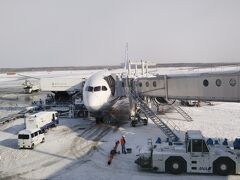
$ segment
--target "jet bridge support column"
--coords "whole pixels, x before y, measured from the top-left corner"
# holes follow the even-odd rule
[[[136,83],[133,78],[130,80],[129,78],[128,83],[128,95],[130,107],[129,109],[130,111],[130,117],[129,117],[131,121],[131,124],[134,128],[138,123],[142,122],[144,126],[148,124],[148,118],[146,114],[143,111],[141,107],[137,101],[136,102],[136,98],[138,98],[142,99],[143,102],[147,102],[146,103],[149,108],[151,108],[151,99],[148,97],[140,97],[138,93],[136,91]]]
[[[131,124],[134,126],[136,118],[136,114],[137,108],[136,102],[133,99],[132,94],[133,96],[132,92],[134,87],[133,86],[133,78],[129,78],[128,76],[126,83],[126,90],[129,101],[129,119],[131,120]]]
[[[136,117],[137,106],[135,100],[134,102],[132,97],[129,97],[130,109],[130,118],[132,126],[134,123],[135,125]]]
[[[168,100],[168,80],[166,79],[168,79],[167,75],[164,75],[164,82],[165,92],[165,96],[167,102]]]
[[[148,119],[149,119],[145,113],[144,113],[142,109],[136,101],[136,97],[132,97],[134,96],[138,96],[133,94],[131,94],[129,99],[130,105],[130,116],[131,124],[134,128],[138,123],[142,122],[144,126],[148,124]],[[150,98],[143,98],[146,99],[141,101],[148,102],[146,103],[149,108],[151,108],[151,103]]]

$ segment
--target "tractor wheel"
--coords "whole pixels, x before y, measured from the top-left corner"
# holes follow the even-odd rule
[[[218,175],[225,176],[232,174],[236,173],[235,172],[235,165],[234,161],[233,161],[230,159],[226,157],[227,158],[220,158],[215,161],[214,160],[213,167],[213,173]]]
[[[183,158],[179,157],[170,157],[170,158],[166,160],[165,167],[166,172],[173,174],[180,174],[186,172],[186,162]]]

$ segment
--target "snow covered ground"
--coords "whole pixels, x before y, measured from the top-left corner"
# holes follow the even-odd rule
[[[93,119],[66,119],[60,119],[60,125],[48,131],[45,142],[39,145],[33,150],[18,149],[17,144],[17,133],[24,128],[23,119],[19,119],[0,126],[0,179],[57,179],[106,180],[106,179],[115,180],[143,180],[147,179],[160,180],[158,179],[171,180],[175,179],[184,180],[200,180],[204,179],[217,180],[239,180],[240,176],[229,176],[225,177],[210,175],[200,175],[193,174],[173,175],[162,173],[156,173],[141,171],[134,162],[137,158],[140,148],[147,144],[148,138],[152,138],[154,142],[159,137],[166,139],[162,132],[150,121],[147,126],[143,126],[131,127],[129,122],[121,124],[120,126],[114,126],[106,124],[96,126]],[[227,138],[231,141],[236,137],[240,135],[239,127],[240,115],[240,103],[228,103],[214,102],[212,106],[204,104],[199,107],[182,107],[193,118],[193,122],[188,122],[180,115],[173,111],[167,113],[161,117],[170,120],[180,127],[179,135],[182,139],[186,130],[193,129],[198,129],[202,130],[204,136],[222,139]],[[132,154],[117,154],[113,160],[110,166],[107,164],[109,153],[117,141],[122,135],[126,135],[127,148],[132,148]],[[0,107],[9,107],[14,106],[14,101],[8,101],[1,99]],[[121,119],[124,112],[127,112],[127,105],[125,111],[121,111],[114,117]],[[7,77],[2,83],[17,85],[19,81],[14,81],[8,83]],[[4,116],[7,112],[6,108],[0,108],[0,115]],[[27,106],[27,102],[16,101],[18,106]],[[13,97],[15,94],[8,94],[8,97]],[[118,147],[119,152],[121,147]]]
[[[115,132],[111,132],[106,135],[99,144],[95,151],[85,159],[86,163],[75,162],[65,167],[60,171],[49,177],[56,179],[62,179],[69,178],[71,179],[80,178],[92,180],[93,179],[129,179],[133,180],[146,179],[178,179],[182,180],[214,179],[212,180],[226,179],[237,180],[240,176],[232,176],[224,177],[209,175],[195,175],[191,174],[185,175],[174,175],[145,172],[138,169],[134,162],[141,147],[147,144],[148,138],[152,138],[155,142],[158,136],[164,139],[164,136],[158,128],[151,122],[150,122],[148,126],[139,126],[134,128],[127,124],[123,125]],[[202,130],[204,135],[208,137],[219,138],[221,139],[225,137],[233,138],[239,135],[239,115],[238,115],[240,104],[228,103],[214,103],[214,106],[192,107],[185,108],[193,118],[195,122],[186,122],[178,113],[171,113],[167,114],[168,117],[172,117],[174,122],[184,131],[188,129],[198,129]],[[132,148],[133,152],[132,154],[121,154],[116,156],[110,166],[107,165],[107,159],[109,152],[114,145],[114,142],[119,139],[121,135],[125,135],[127,140],[127,147]],[[182,135],[186,132],[180,132]],[[227,110],[231,109],[231,111]]]
[[[86,180],[125,179],[137,180],[142,179],[179,179],[183,180],[200,179],[226,179],[237,180],[240,176],[234,176],[224,177],[209,175],[199,175],[187,174],[178,176],[174,175],[154,173],[141,171],[134,162],[141,147],[146,145],[148,138],[152,138],[154,142],[158,137],[165,138],[159,129],[151,122],[146,126],[130,127],[129,123],[116,127],[108,125],[95,125],[93,120],[85,119],[61,119],[58,127],[50,130],[46,135],[46,142],[37,146],[34,150],[19,150],[17,146],[17,133],[24,128],[23,119],[19,119],[11,122],[0,127],[0,154],[1,158],[0,165],[0,179],[46,179],[82,179]],[[178,113],[167,113],[168,117],[172,116],[174,122],[179,125],[183,134],[186,129],[198,129],[202,130],[204,135],[208,137],[220,138],[221,139],[226,137],[232,139],[239,135],[239,109],[240,104],[234,103],[214,103],[214,106],[190,107],[184,109],[191,115],[194,120],[193,122],[186,122]],[[121,135],[125,135],[127,142],[127,148],[132,148],[132,154],[117,154],[113,160],[111,166],[107,165],[108,157],[110,151]],[[117,149],[120,151],[120,147]]]

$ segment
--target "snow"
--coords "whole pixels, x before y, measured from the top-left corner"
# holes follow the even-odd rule
[[[153,173],[140,170],[134,162],[137,158],[140,148],[144,147],[150,138],[155,142],[159,136],[162,140],[166,139],[163,133],[150,121],[147,126],[140,125],[136,127],[131,127],[129,122],[121,124],[120,126],[114,126],[106,124],[100,125],[95,125],[94,119],[75,119],[61,118],[59,126],[48,131],[45,136],[46,140],[45,142],[36,146],[34,150],[22,149],[18,149],[17,142],[17,136],[18,132],[24,129],[23,119],[17,119],[6,124],[0,125],[0,179],[70,179],[93,180],[120,180],[124,179],[131,180],[144,180],[148,179],[157,180],[161,179],[168,180],[200,180],[204,179],[217,180],[238,180],[240,176],[229,176],[225,177],[210,175],[187,174],[179,175],[173,175],[162,173]],[[171,121],[177,125],[180,129],[177,133],[183,140],[186,130],[201,130],[205,137],[219,138],[221,141],[227,137],[231,143],[239,134],[240,103],[230,103],[214,102],[211,106],[202,103],[200,107],[181,107],[193,118],[193,122],[188,122],[180,115],[174,111],[169,111],[164,115],[159,116]],[[132,148],[132,153],[128,154],[117,154],[114,158],[110,167],[107,163],[110,151],[114,146],[116,141],[120,139],[122,135],[126,136],[126,148]],[[28,106],[28,102],[23,101],[21,93],[16,95],[14,93],[7,96],[11,97],[18,96],[20,100],[14,101],[10,101],[0,100],[0,116],[2,117],[12,113],[19,111],[10,111],[1,107],[15,107],[16,105],[22,107]],[[123,118],[123,111],[120,111],[114,116]],[[20,80],[18,80],[13,82],[16,86]],[[6,81],[0,83],[9,83],[6,77]],[[120,145],[117,151],[121,151]],[[122,105],[127,109],[127,105]],[[36,94],[35,98],[39,98]],[[43,75],[47,72],[42,72]]]

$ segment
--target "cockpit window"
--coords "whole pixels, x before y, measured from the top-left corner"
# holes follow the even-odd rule
[[[102,91],[107,91],[107,87],[106,86],[102,86]]]
[[[94,93],[96,91],[100,91],[101,90],[101,86],[97,86],[95,87],[94,88]]]
[[[86,89],[86,91],[91,92],[95,91],[93,92],[102,91],[100,90],[104,91],[107,91],[107,87],[105,86],[98,86],[94,87],[90,86],[87,86]]]
[[[86,89],[86,91],[92,92],[93,91],[93,87],[92,86],[88,86]]]

